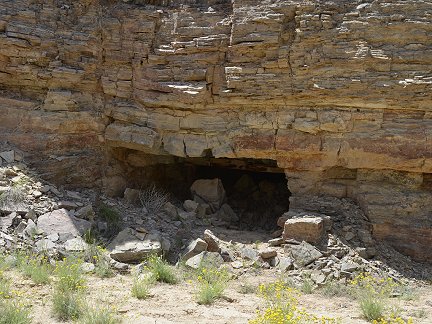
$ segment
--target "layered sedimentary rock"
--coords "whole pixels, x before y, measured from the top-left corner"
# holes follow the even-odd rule
[[[110,159],[109,148],[125,148],[120,159],[133,166],[169,160],[173,157],[196,157],[273,159],[286,171],[293,209],[324,210],[331,197],[354,199],[372,223],[374,234],[419,259],[432,258],[431,249],[422,249],[432,244],[432,11],[432,4],[425,0],[318,1],[296,0],[226,0],[44,1],[16,0],[2,2],[0,10],[0,108],[3,116],[0,120],[1,137],[32,154],[38,165],[49,177],[66,180],[71,184],[86,182],[90,185],[103,176],[105,186],[122,186],[122,169]]]

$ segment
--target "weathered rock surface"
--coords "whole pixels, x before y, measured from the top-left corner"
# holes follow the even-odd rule
[[[182,257],[182,260],[185,261],[207,250],[207,248],[208,244],[203,240],[198,238],[190,243],[187,247]]]
[[[304,241],[299,245],[292,245],[288,247],[286,245],[286,249],[290,252],[292,258],[301,266],[305,266],[316,260],[322,256],[322,253],[316,248],[312,245]]]
[[[91,223],[85,220],[78,218],[74,216],[70,216],[65,209],[59,209],[42,215],[38,218],[37,222],[37,226],[39,230],[43,231],[44,234],[47,235],[57,234],[65,240],[70,239],[83,235],[86,231],[90,229]]]
[[[30,0],[5,1],[0,8],[0,134],[2,139],[28,152],[25,158],[41,171],[47,179],[71,185],[102,185],[109,194],[121,194],[128,183],[124,176],[126,167],[151,163],[148,157],[137,158],[134,150],[159,156],[273,159],[286,173],[291,194],[291,205],[298,209],[343,213],[330,197],[355,200],[372,223],[374,236],[389,242],[402,251],[422,260],[431,259],[432,165],[431,33],[430,2],[425,0],[378,0],[366,3],[348,0],[334,1],[240,1],[111,1],[107,3],[79,0],[67,6],[52,2],[40,4]],[[12,154],[4,154],[1,163],[11,163]]]
[[[132,262],[137,262],[141,261],[146,257],[152,254],[160,253],[162,250],[160,239],[157,235],[145,235],[142,239],[138,238],[135,231],[131,228],[127,228],[122,230],[107,247],[111,258],[119,262],[127,263]]]
[[[216,252],[208,252],[204,251],[194,256],[186,261],[186,266],[190,267],[194,269],[197,269],[201,266],[199,265],[212,266],[217,268],[224,263],[224,261],[220,254]]]
[[[192,184],[191,188],[191,192],[194,197],[194,200],[206,203],[210,205],[213,211],[217,211],[222,207],[225,200],[225,191],[221,180],[216,178],[217,179],[203,179],[197,180]]]
[[[322,218],[318,217],[301,217],[299,218],[289,219],[285,221],[284,226],[283,239],[293,239],[301,241],[305,241],[311,243],[315,243],[319,242],[322,238],[324,233],[324,222]]]

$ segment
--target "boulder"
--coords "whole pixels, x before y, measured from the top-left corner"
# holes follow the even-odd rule
[[[14,162],[15,158],[15,152],[12,150],[8,151],[5,151],[0,153],[0,157],[4,159],[7,163],[11,163]]]
[[[5,231],[10,227],[11,227],[13,223],[15,218],[17,217],[17,213],[13,212],[4,217],[0,217],[0,230]]]
[[[95,269],[95,265],[92,263],[86,262],[82,264],[81,264],[80,268],[82,272],[86,273],[90,273],[94,271]]]
[[[192,185],[190,189],[195,201],[199,203],[203,202],[209,204],[213,212],[219,210],[225,200],[225,191],[221,180],[217,178],[215,179],[200,179],[195,181]]]
[[[58,205],[59,208],[63,208],[69,210],[74,209],[78,207],[77,203],[70,201],[60,201]]]
[[[208,246],[206,242],[199,238],[190,243],[186,249],[182,257],[182,261],[186,261],[202,252],[206,251]]]
[[[346,262],[342,262],[341,269],[342,272],[350,272],[350,273],[355,271],[359,269],[360,267],[361,266],[357,263],[352,261],[344,261]]]
[[[305,241],[311,243],[315,243],[319,242],[322,238],[325,231],[324,226],[324,222],[323,218],[319,217],[311,216],[312,217],[305,216],[307,217],[295,218],[289,219],[285,221],[284,227],[283,238],[286,239],[293,239],[301,241]]]
[[[209,230],[207,228],[204,232],[204,240],[207,244],[207,251],[212,252],[220,252],[221,249],[219,245],[220,244],[220,240]]]
[[[227,204],[223,204],[220,209],[217,213],[217,217],[222,220],[229,222],[235,222],[239,220],[239,218],[232,208]]]
[[[168,202],[164,205],[163,209],[166,214],[173,220],[175,220],[179,218],[177,207],[172,204],[173,203]]]
[[[141,261],[146,257],[153,254],[162,252],[162,248],[159,235],[153,234],[149,234],[142,240],[136,237],[135,232],[132,228],[127,228],[122,230],[107,247],[107,249],[111,258],[119,262],[126,263],[137,262]]]
[[[204,251],[190,258],[186,261],[186,266],[191,267],[189,268],[197,269],[202,265],[206,265],[218,268],[218,267],[224,263],[224,261],[220,254],[216,252],[210,252]]]
[[[126,188],[124,192],[124,200],[129,204],[135,204],[139,203],[140,191],[136,189]]]
[[[275,249],[271,249],[270,248],[266,249],[259,251],[260,257],[263,259],[269,259],[277,256],[277,251]]]
[[[52,242],[52,241],[45,239],[40,239],[36,244],[36,250],[39,252],[43,252],[53,250],[55,247],[55,243]]]
[[[69,215],[65,209],[59,209],[42,215],[38,218],[37,222],[37,226],[39,230],[43,231],[46,235],[50,235],[56,233],[63,237],[68,239],[80,236],[84,234],[88,230],[91,228],[91,224],[89,221],[77,218],[77,217]]]
[[[88,244],[80,237],[75,237],[77,238],[70,239],[65,242],[64,247],[66,251],[75,252],[80,252],[84,251],[88,248]]]
[[[95,217],[95,213],[91,204],[89,205],[87,205],[77,210],[75,214],[78,218],[84,219],[88,220],[93,221]]]
[[[282,238],[274,238],[276,239],[272,239],[268,241],[269,246],[279,246],[283,244],[285,240]]]
[[[246,247],[242,248],[240,252],[241,258],[249,260],[254,261],[258,260],[259,256],[258,252],[251,248]]]
[[[322,254],[320,251],[310,244],[304,241],[299,245],[286,245],[285,248],[287,251],[296,262],[297,264],[301,266],[305,266],[311,263],[316,260],[322,256]]]
[[[184,208],[186,212],[192,212],[196,213],[199,206],[200,205],[196,202],[192,200],[185,200],[183,204],[183,208]]]

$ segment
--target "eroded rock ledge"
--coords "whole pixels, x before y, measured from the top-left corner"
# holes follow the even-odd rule
[[[340,212],[338,200],[346,198],[353,199],[372,222],[375,236],[387,240],[404,252],[423,260],[431,259],[432,227],[432,33],[431,2],[418,0],[334,1],[260,1],[256,0],[122,1],[83,0],[77,1],[43,1],[16,0],[3,2],[0,8],[0,138],[28,152],[28,159],[49,178],[70,185],[104,185],[113,192],[124,183],[122,166],[147,165],[166,157],[196,157],[273,159],[285,171],[291,193],[291,208]],[[120,157],[124,164],[118,164],[111,153],[112,148],[130,149]]]

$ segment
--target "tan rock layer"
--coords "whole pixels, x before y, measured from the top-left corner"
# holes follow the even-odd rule
[[[417,242],[407,249],[398,243],[398,228],[402,228],[400,238],[405,240],[413,223],[422,231],[431,225],[432,126],[432,43],[431,2],[424,0],[378,0],[360,4],[349,0],[333,1],[186,0],[182,1],[161,0],[105,1],[100,0],[58,1],[13,0],[0,5],[0,137],[27,151],[47,177],[74,185],[93,184],[104,175],[104,186],[122,185],[121,167],[104,154],[107,147],[124,148],[162,156],[200,157],[211,153],[214,157],[273,159],[286,170],[294,206],[305,208],[309,207],[302,197],[329,196],[355,199],[372,222],[376,236],[386,238],[406,251],[418,251],[425,244]],[[131,159],[137,165],[148,163],[135,154]],[[426,230],[424,242],[430,239]]]

